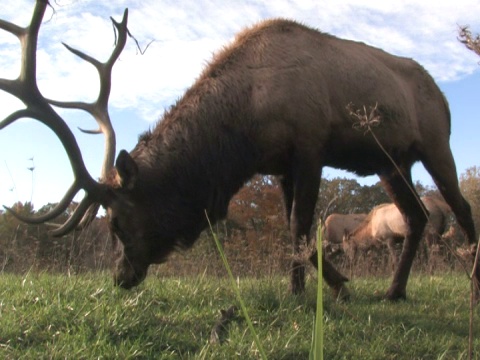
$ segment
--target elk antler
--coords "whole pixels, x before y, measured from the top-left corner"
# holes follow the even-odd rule
[[[46,99],[50,104],[64,108],[84,110],[94,117],[99,127],[97,130],[86,130],[79,128],[82,132],[90,134],[104,134],[105,138],[105,143],[104,156],[100,178],[100,181],[104,181],[107,177],[108,173],[114,166],[114,159],[116,151],[116,139],[115,134],[108,111],[108,102],[111,90],[112,70],[115,63],[125,46],[128,32],[127,26],[128,16],[128,9],[125,9],[124,16],[120,24],[111,17],[110,18],[118,34],[118,38],[114,49],[109,59],[104,64],[80,51],[75,49],[64,43],[62,43],[66,48],[74,54],[93,65],[97,70],[100,80],[100,90],[96,101],[92,103],[78,102],[65,102]],[[81,228],[88,226],[95,217],[98,211],[100,204],[96,203],[90,206],[83,217],[80,223]]]
[[[59,106],[65,108],[77,108],[89,112],[97,121],[101,132],[106,135],[106,148],[101,178],[105,178],[106,172],[113,167],[115,148],[115,135],[108,113],[108,102],[111,86],[111,71],[114,64],[126,44],[128,9],[125,10],[122,22],[118,23],[112,19],[113,24],[119,33],[118,41],[111,56],[105,63],[101,63],[87,55],[64,44],[73,53],[95,66],[99,74],[101,83],[99,96],[94,103],[71,102],[60,102],[47,99],[42,96],[38,88],[36,77],[36,53],[39,29],[47,6],[49,5],[48,0],[37,0],[30,24],[26,29],[0,19],[0,28],[13,34],[19,38],[22,48],[22,60],[20,76],[14,80],[0,79],[0,89],[7,92],[21,100],[26,107],[11,114],[0,122],[0,130],[19,119],[27,117],[35,119],[45,124],[57,135],[66,151],[74,173],[74,182],[70,188],[58,204],[45,215],[32,218],[24,217],[7,208],[11,212],[22,221],[35,224],[42,223],[53,219],[65,211],[75,196],[81,189],[85,190],[86,195],[68,220],[61,227],[51,232],[55,236],[61,236],[73,230],[80,222],[84,218],[86,222],[93,219],[100,204],[105,204],[110,201],[106,185],[96,182],[87,171],[78,145],[73,134],[65,122],[50,105]],[[83,217],[90,207],[90,215]]]

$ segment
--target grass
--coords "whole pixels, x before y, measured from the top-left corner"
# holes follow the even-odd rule
[[[227,279],[210,278],[200,275],[187,278],[156,278],[151,274],[146,282],[132,292],[114,288],[108,274],[90,274],[68,277],[63,275],[31,274],[21,276],[2,273],[0,279],[0,359],[117,359],[226,359],[230,358],[259,359],[260,355],[245,321],[240,317],[229,324],[227,340],[222,344],[209,344],[210,333],[221,311],[236,303],[236,296]],[[345,304],[334,302],[328,290],[324,288],[324,358],[330,359],[467,359],[468,337],[469,285],[464,274],[445,274],[440,276],[412,276],[409,285],[409,301],[392,303],[379,300],[377,294],[382,293],[389,285],[388,278],[368,278],[354,279],[350,285],[353,295],[352,300]],[[288,279],[270,277],[262,279],[240,279],[239,284],[241,293],[258,336],[269,359],[307,359],[309,355],[316,304],[315,280],[309,279],[306,295],[296,297],[288,294]],[[474,340],[477,353],[473,358],[480,358],[480,340]],[[479,334],[480,326],[475,323],[475,333]]]
[[[323,340],[324,336],[323,323],[323,270],[323,241],[322,234],[323,230],[322,226],[318,226],[317,229],[316,245],[317,255],[317,286],[316,309],[316,313],[314,325],[312,332],[312,342],[309,360],[323,360]]]
[[[235,279],[225,254],[222,246],[218,238],[212,228],[212,224],[208,218],[208,214],[206,213],[210,228],[213,237],[221,258],[223,262],[229,278],[232,288],[235,293],[237,301],[240,305],[241,310],[244,317],[247,323],[249,329],[254,339],[254,341],[262,359],[263,360],[267,359],[265,352],[256,332],[247,310],[247,309],[239,288],[239,285],[235,283]]]

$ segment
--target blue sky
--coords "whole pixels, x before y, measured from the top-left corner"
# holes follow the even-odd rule
[[[117,150],[134,148],[139,134],[151,127],[197,77],[214,52],[220,50],[240,29],[263,19],[273,17],[291,18],[339,37],[362,41],[397,55],[414,58],[432,74],[448,98],[452,114],[452,132],[451,143],[459,175],[471,166],[480,165],[479,156],[480,119],[477,110],[480,103],[480,59],[457,41],[458,25],[469,24],[474,32],[480,32],[480,4],[479,0],[435,1],[401,1],[307,0],[245,1],[223,0],[156,0],[101,2],[89,0],[54,1],[55,13],[48,11],[41,29],[38,57],[38,84],[44,96],[61,100],[93,100],[99,87],[94,68],[82,62],[62,47],[62,41],[102,60],[108,57],[114,41],[109,15],[120,21],[124,8],[129,7],[129,29],[143,45],[155,39],[143,56],[138,54],[131,40],[115,66],[110,111],[117,135]],[[58,202],[72,182],[72,172],[63,148],[50,130],[34,121],[25,119],[0,131],[0,204],[10,205],[17,201],[33,201],[37,209],[48,202]],[[76,136],[89,171],[96,178],[100,173],[103,149],[103,137],[81,134],[76,127],[97,128],[92,118],[79,111],[61,111]],[[18,39],[0,30],[0,78],[14,78],[18,75],[20,50]],[[2,3],[2,18],[23,26],[28,25],[34,1],[15,0]],[[0,119],[23,105],[8,95],[0,94]],[[431,179],[420,164],[414,167],[414,179],[431,186]],[[328,169],[324,172],[327,178],[353,175]],[[372,183],[378,181],[374,176],[361,182]]]

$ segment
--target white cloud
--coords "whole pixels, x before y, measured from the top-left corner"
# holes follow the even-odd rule
[[[112,48],[113,35],[108,17],[112,14],[120,21],[124,6],[130,8],[129,27],[133,34],[143,45],[154,40],[144,56],[135,56],[134,44],[130,42],[114,69],[114,86],[111,105],[120,108],[130,107],[143,109],[140,114],[152,120],[151,113],[158,113],[159,103],[164,107],[167,101],[177,98],[199,73],[214,51],[218,50],[242,28],[266,17],[284,17],[293,18],[332,34],[364,42],[396,54],[414,58],[424,65],[437,80],[450,81],[471,73],[478,67],[475,58],[456,41],[456,24],[480,24],[474,15],[480,13],[480,3],[471,0],[418,2],[413,0],[390,2],[379,0],[362,1],[350,0],[340,1],[328,0],[320,2],[312,0],[280,0],[272,2],[254,1],[245,2],[212,0],[198,1],[148,0],[142,1],[96,2],[90,0],[79,2],[61,2],[53,13],[50,9],[42,28],[41,41],[44,51],[39,53],[39,83],[45,95],[67,99],[93,100],[99,85],[94,68],[77,59],[60,45],[61,40],[100,59],[107,59]],[[0,76],[18,69],[18,55],[12,51],[12,37],[7,41],[3,35],[0,39],[6,45],[0,46],[1,63]],[[28,22],[32,5],[30,1],[21,1],[16,6],[6,5],[4,17],[23,23]]]

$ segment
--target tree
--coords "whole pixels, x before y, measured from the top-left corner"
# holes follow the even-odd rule
[[[0,217],[0,270],[9,269],[14,267],[18,270],[24,270],[30,266],[35,253],[36,245],[35,241],[39,226],[27,224],[23,223],[7,211],[2,213]],[[17,201],[11,208],[20,215],[27,216],[32,216],[34,212],[33,204],[29,202],[22,203]]]
[[[467,169],[460,177],[460,187],[463,194],[471,206],[476,229],[480,229],[480,167],[474,166]]]
[[[229,211],[229,218],[241,227],[246,225],[252,227],[257,231],[268,231],[285,229],[285,213],[283,205],[282,193],[276,179],[270,176],[265,176],[257,175],[248,182],[235,196],[230,202]]]
[[[333,213],[340,213],[344,214],[353,213],[367,213],[375,206],[382,203],[390,202],[390,199],[379,182],[371,186],[366,185],[362,186],[355,179],[337,178],[330,180],[322,180],[317,207],[317,214],[323,218]]]
[[[22,222],[15,217],[11,213],[7,211],[2,214],[0,220],[0,234],[2,239],[7,238],[16,231],[21,228],[25,234],[32,232],[35,226],[29,225]],[[32,216],[34,213],[33,203],[29,202],[22,203],[20,202],[16,202],[11,208],[17,213],[24,216]]]

